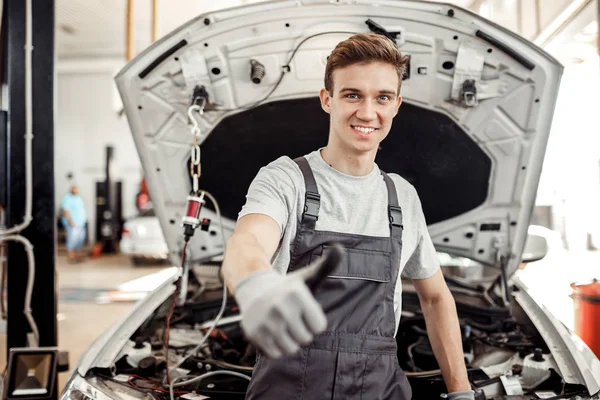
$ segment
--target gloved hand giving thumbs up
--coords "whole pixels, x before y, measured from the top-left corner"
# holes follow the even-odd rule
[[[311,293],[326,276],[330,274],[341,261],[344,254],[343,248],[336,244],[327,256],[306,267],[285,275],[279,273],[271,269],[258,271],[250,275],[240,282],[235,289],[235,298],[241,310],[242,318],[241,324],[248,340],[265,353],[269,358],[278,358],[283,355],[292,354],[299,350],[300,345],[310,343],[315,335],[324,331],[327,326],[327,320],[322,308]]]

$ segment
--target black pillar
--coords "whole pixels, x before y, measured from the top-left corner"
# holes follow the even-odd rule
[[[54,24],[55,6],[53,0],[32,0],[32,44],[34,49],[32,54],[33,152],[33,177],[32,222],[21,234],[33,244],[35,259],[35,276],[32,303],[33,316],[38,326],[40,337],[40,346],[57,346],[55,259],[55,218],[53,153],[54,141]],[[0,165],[0,179],[5,185],[0,197],[7,212],[7,226],[11,227],[22,222],[25,209],[25,89],[25,0],[4,0],[3,31],[3,54],[4,64],[3,79],[8,90],[1,107],[7,111],[8,122],[0,151],[5,153],[0,159],[4,165]],[[27,258],[22,244],[10,242],[8,246],[8,309],[7,348],[26,346],[26,335],[31,330],[23,313],[25,289],[28,277]]]

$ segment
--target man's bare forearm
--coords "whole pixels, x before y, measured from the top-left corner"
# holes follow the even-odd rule
[[[270,261],[265,251],[254,236],[249,233],[235,233],[228,241],[222,267],[223,277],[229,289],[232,293],[239,282],[252,273],[261,270],[271,268]]]
[[[466,370],[459,323],[456,310],[454,299],[448,290],[438,296],[435,300],[427,303],[422,302],[421,305],[426,322],[428,335],[436,358],[441,370],[449,393],[453,392],[469,390],[471,389]]]
[[[63,214],[67,220],[70,226],[72,227],[76,226],[75,225],[72,219],[70,212],[67,210],[63,209]]]

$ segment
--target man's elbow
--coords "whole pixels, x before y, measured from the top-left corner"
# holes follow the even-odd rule
[[[238,246],[239,238],[239,234],[234,233],[227,239],[225,248],[224,259],[222,263],[222,271],[225,279],[227,282],[227,277],[232,271],[233,265],[234,263],[229,262],[232,257]]]
[[[248,247],[249,239],[246,233],[238,232],[234,232],[227,241],[225,249],[224,257],[221,268],[222,275],[225,282],[232,291],[239,281],[241,277],[240,274],[243,269],[243,265],[248,262],[249,257],[253,249]]]
[[[455,300],[450,291],[447,287],[445,287],[434,294],[433,294],[425,298],[420,299],[421,307],[423,312],[427,314],[427,311],[437,309],[452,310],[456,310]]]

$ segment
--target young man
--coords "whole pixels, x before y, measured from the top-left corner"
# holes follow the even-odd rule
[[[62,199],[60,207],[62,216],[61,221],[66,231],[66,244],[68,259],[71,262],[76,262],[82,260],[84,256],[81,250],[85,242],[86,233],[85,226],[87,220],[84,205],[83,199],[79,196],[78,187],[73,185],[69,193],[65,195]]]
[[[401,275],[411,278],[419,296],[431,343],[452,399],[473,399],[466,371],[455,304],[443,278],[415,189],[399,175],[382,173],[374,162],[379,145],[388,134],[402,101],[399,91],[407,61],[391,40],[377,34],[358,34],[338,44],[328,59],[325,75],[325,88],[320,91],[321,108],[330,115],[330,128],[327,146],[295,160],[283,156],[261,169],[252,183],[234,233],[228,243],[223,266],[226,283],[234,293],[242,313],[242,326],[248,338],[260,350],[247,395],[247,399],[411,399],[411,387],[398,364],[395,337],[401,311]],[[328,243],[339,242],[346,248],[345,260],[313,295],[304,282],[314,272],[314,261],[328,251]]]

